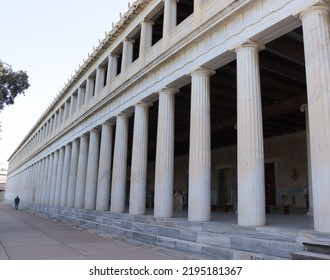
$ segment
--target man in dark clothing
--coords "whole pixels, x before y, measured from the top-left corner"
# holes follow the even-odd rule
[[[19,196],[17,196],[14,201],[15,207],[16,211],[17,210],[20,202],[20,200]]]

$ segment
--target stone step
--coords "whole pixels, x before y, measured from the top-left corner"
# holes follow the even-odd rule
[[[323,254],[328,254],[330,257],[330,243],[322,242],[312,242],[314,243],[308,242],[303,242],[304,247],[305,245],[305,250],[311,252]]]
[[[291,252],[303,250],[303,246],[294,242],[293,235],[289,235],[289,238],[284,238],[277,232],[252,228],[245,228],[234,225],[228,225],[205,223],[192,223],[180,220],[175,222],[174,219],[159,219],[148,216],[134,216],[123,213],[118,213],[100,212],[93,210],[63,208],[59,207],[39,206],[34,205],[29,208],[33,211],[37,211],[48,217],[71,224],[88,229],[98,230],[121,238],[134,240],[167,248],[179,250],[209,258],[224,259],[291,259]],[[188,223],[189,227],[184,225]]]
[[[292,259],[295,260],[330,260],[330,255],[328,254],[317,253],[313,252],[305,251],[299,251],[301,252],[296,252],[292,253]]]

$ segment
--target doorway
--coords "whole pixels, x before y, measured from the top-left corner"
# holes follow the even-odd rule
[[[269,162],[271,163],[265,163],[265,198],[266,208],[272,208],[276,206],[276,184],[275,167],[275,163],[273,162]]]

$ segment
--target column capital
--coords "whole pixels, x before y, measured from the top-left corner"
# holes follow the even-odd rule
[[[131,113],[121,112],[118,114],[117,115],[117,119],[118,117],[122,118],[126,118],[127,119],[133,115]]]
[[[196,74],[206,74],[208,76],[214,75],[217,72],[215,71],[214,70],[203,67],[199,67],[188,74],[191,76],[192,76]]]
[[[147,108],[153,106],[153,103],[141,101],[140,101],[134,105],[136,106],[134,107],[146,107]]]
[[[165,87],[158,91],[159,95],[160,93],[169,94],[175,94],[179,92],[180,90],[175,88],[169,87]]]
[[[329,13],[330,11],[330,1],[328,0],[320,0],[319,3],[310,7],[309,7],[300,13],[299,16],[300,20],[302,20],[305,15],[313,11],[322,11],[326,13]]]
[[[145,18],[141,21],[141,25],[144,23],[154,25],[155,23],[155,22],[149,19]]]
[[[258,50],[259,51],[263,50],[264,48],[265,50],[265,46],[264,45],[249,39],[245,42],[241,44],[234,48],[233,47],[233,51],[237,52],[239,50],[243,48],[254,48]]]

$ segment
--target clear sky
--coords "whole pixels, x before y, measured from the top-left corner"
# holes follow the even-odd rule
[[[2,131],[0,135],[0,165],[7,165],[7,159],[23,139],[62,88],[68,79],[83,62],[93,50],[93,46],[97,46],[100,39],[105,38],[105,31],[112,30],[112,22],[116,23],[120,20],[119,12],[123,14],[128,11],[128,2],[135,2],[124,0],[0,0],[0,15],[1,19],[0,32],[0,59],[12,66],[13,70],[23,70],[27,72],[31,86],[26,92],[25,96],[20,96],[15,99],[15,104],[7,107],[0,113],[0,121],[2,125]]]

